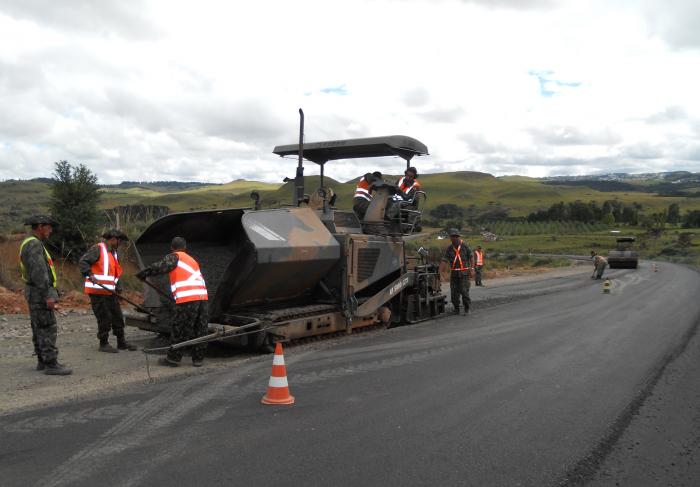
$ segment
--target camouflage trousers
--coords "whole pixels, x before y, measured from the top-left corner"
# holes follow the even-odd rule
[[[602,276],[607,266],[607,262],[601,262],[600,264],[596,266],[594,271],[594,275],[596,279],[602,279]]]
[[[92,309],[98,324],[97,338],[102,342],[108,341],[110,329],[117,338],[124,338],[124,320],[121,308],[117,297],[113,295],[105,295],[89,294]]]
[[[53,310],[48,309],[42,304],[30,303],[29,306],[32,334],[32,339],[36,355],[39,362],[47,363],[51,363],[57,360],[58,354],[58,350],[56,346],[57,334],[57,324]]]
[[[475,285],[477,286],[481,286],[482,284],[482,272],[483,266],[475,266]]]
[[[364,217],[370,204],[370,201],[363,198],[358,197],[353,199],[353,210],[361,221]]]
[[[176,305],[174,307],[174,317],[172,323],[172,328],[171,343],[173,344],[200,337],[208,334],[208,314],[207,301],[193,301]],[[191,356],[193,361],[199,361],[203,360],[206,348],[206,344],[199,344],[194,346],[168,351],[167,358],[172,361],[179,362],[185,349],[191,350]]]
[[[460,306],[460,296],[465,310],[469,310],[471,301],[469,295],[470,282],[468,273],[464,271],[452,271],[450,277],[450,283],[451,301],[455,309],[458,310]]]

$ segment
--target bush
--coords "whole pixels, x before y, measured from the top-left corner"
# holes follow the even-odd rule
[[[83,164],[74,167],[66,161],[60,161],[55,164],[55,170],[51,190],[52,197],[50,206],[52,218],[59,224],[50,240],[60,252],[61,256],[75,263],[97,237],[97,230],[100,217],[97,207],[100,199],[99,189],[96,176]]]

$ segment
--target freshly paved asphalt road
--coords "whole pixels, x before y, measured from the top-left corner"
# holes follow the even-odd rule
[[[700,319],[700,273],[687,268],[665,264],[662,272],[652,273],[647,264],[638,270],[611,270],[612,294],[603,294],[601,281],[591,281],[587,274],[495,288],[472,289],[477,305],[473,314],[292,348],[285,352],[290,389],[297,402],[291,406],[261,406],[269,375],[272,357],[262,356],[241,361],[229,369],[165,383],[140,385],[121,395],[0,417],[0,485],[13,486],[253,485],[258,486],[452,485],[497,486],[574,485],[592,480],[645,403],[670,362],[682,354]]]

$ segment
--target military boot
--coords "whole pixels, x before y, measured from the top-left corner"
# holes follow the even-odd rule
[[[55,361],[49,362],[44,362],[44,373],[47,375],[68,375],[72,374],[72,369],[68,368],[54,360]]]
[[[99,350],[100,352],[113,353],[118,353],[118,350],[110,345],[108,341],[109,340],[100,340]]]
[[[137,346],[130,343],[126,341],[125,337],[121,336],[122,337],[118,337],[118,341],[117,348],[120,350],[124,350],[135,351],[137,350]]]
[[[43,371],[45,368],[45,364],[44,362],[40,357],[37,362],[36,369],[38,371]]]

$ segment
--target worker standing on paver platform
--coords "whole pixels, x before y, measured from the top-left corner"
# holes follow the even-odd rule
[[[607,260],[603,256],[599,255],[596,251],[592,250],[591,253],[591,258],[594,264],[594,271],[591,277],[593,279],[602,279],[603,272],[607,266]]]
[[[48,375],[69,375],[73,371],[58,362],[58,350],[56,346],[57,332],[57,324],[54,312],[59,298],[57,288],[57,275],[53,260],[42,243],[48,239],[52,232],[55,224],[49,217],[38,215],[30,218],[24,223],[31,226],[32,234],[24,239],[20,247],[19,256],[20,271],[22,279],[25,283],[25,296],[29,308],[32,332],[32,339],[37,357],[37,364],[36,369]]]
[[[461,240],[459,231],[453,228],[449,230],[451,245],[448,246],[442,259],[441,268],[443,268],[445,264],[450,266],[450,284],[451,300],[454,308],[453,313],[459,315],[460,301],[460,296],[463,304],[465,314],[469,313],[471,301],[469,295],[470,284],[469,279],[471,273],[474,266],[474,257],[467,243]]]
[[[165,274],[169,274],[172,294],[175,302],[171,342],[173,344],[197,338],[206,335],[208,331],[208,310],[207,305],[208,295],[206,285],[198,263],[193,257],[186,252],[187,245],[185,239],[181,237],[174,237],[171,243],[172,252],[159,261],[149,266],[137,273],[137,278],[143,280],[150,276]],[[182,349],[170,349],[165,358],[159,359],[158,364],[173,367],[179,366],[183,353]],[[198,367],[203,365],[204,353],[206,349],[206,343],[190,346],[193,366]]]
[[[110,229],[102,235],[103,241],[91,247],[79,260],[79,269],[84,278],[84,292],[89,296],[93,312],[97,321],[98,327],[97,337],[99,341],[99,352],[116,353],[120,350],[128,350],[133,351],[138,348],[125,340],[124,319],[117,294],[121,292],[120,278],[122,271],[117,252],[120,242],[129,239],[124,233],[117,229]],[[110,329],[117,339],[117,348],[112,347],[108,341]]]

